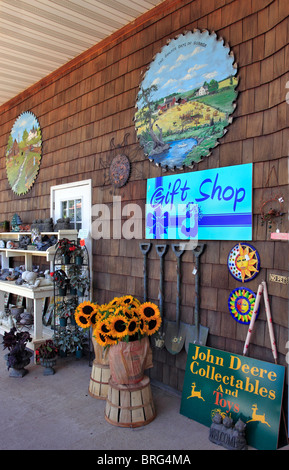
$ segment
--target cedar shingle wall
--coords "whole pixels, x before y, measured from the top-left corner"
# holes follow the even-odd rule
[[[144,157],[136,138],[133,121],[136,97],[143,72],[168,39],[193,28],[214,30],[228,42],[234,53],[239,71],[239,95],[233,123],[210,157],[203,160],[194,171],[250,162],[254,162],[254,223],[253,244],[259,252],[261,260],[261,273],[247,286],[256,292],[260,281],[267,280],[280,363],[285,364],[285,344],[288,339],[288,286],[269,281],[270,272],[288,277],[287,242],[271,241],[268,226],[260,224],[260,204],[277,192],[283,194],[286,212],[288,208],[288,122],[289,106],[286,102],[286,94],[289,90],[289,71],[288,21],[289,5],[286,0],[182,0],[178,1],[168,0],[152,19],[146,16],[99,46],[92,49],[57,74],[42,81],[1,108],[0,146],[1,156],[0,209],[3,219],[11,219],[15,212],[20,214],[25,224],[36,218],[50,217],[50,186],[90,178],[93,183],[93,203],[112,203],[112,195],[120,195],[124,202],[137,202],[144,206],[147,178],[161,175],[162,170],[153,165]],[[230,291],[239,285],[228,273],[227,256],[234,242],[207,241],[205,251],[201,258],[201,280],[200,323],[211,328],[207,345],[241,354],[247,329],[233,320],[228,311],[227,302]],[[143,298],[143,260],[138,240],[115,240],[93,241],[94,300],[101,303],[110,300],[113,296],[128,293]],[[39,175],[31,191],[21,198],[13,194],[7,181],[5,167],[5,154],[8,137],[13,124],[20,112],[31,110],[39,119],[43,138],[43,155]],[[174,356],[163,350],[154,352],[154,367],[150,375],[181,391],[186,359],[186,351]],[[194,303],[193,255],[187,251],[182,258],[182,321],[192,323]],[[113,189],[108,180],[109,164],[117,152],[114,146],[126,143],[122,150],[130,159],[132,167],[129,183],[120,190]],[[175,317],[176,277],[176,261],[171,249],[165,257],[165,315],[172,321]],[[263,304],[249,351],[253,357],[272,361],[272,357]],[[158,300],[159,259],[153,248],[149,255],[149,296],[152,301]],[[286,215],[282,221],[281,231],[288,232],[288,223]]]

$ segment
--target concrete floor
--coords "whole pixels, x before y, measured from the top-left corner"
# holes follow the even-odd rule
[[[153,398],[157,414],[155,419],[148,425],[134,429],[117,427],[108,423],[104,418],[105,401],[93,398],[88,393],[91,369],[86,358],[78,360],[71,358],[59,359],[55,368],[56,372],[54,376],[44,376],[42,367],[31,363],[27,366],[28,374],[22,378],[10,378],[1,344],[0,359],[0,393],[1,399],[0,450],[99,450],[106,451],[123,450],[178,451],[191,450],[226,450],[210,442],[208,438],[209,429],[179,413],[181,399],[179,395],[152,385]],[[288,445],[281,450],[289,450]]]

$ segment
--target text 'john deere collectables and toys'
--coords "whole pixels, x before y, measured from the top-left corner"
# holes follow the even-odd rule
[[[246,439],[248,444],[260,450],[276,450],[278,442],[285,371],[285,367],[279,365],[265,362],[239,355],[198,345],[190,344],[187,360],[180,413],[209,427],[212,425],[214,416],[218,413],[224,418],[228,416],[236,423],[240,418],[246,426]]]

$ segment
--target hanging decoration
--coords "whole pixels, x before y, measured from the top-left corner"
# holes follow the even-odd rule
[[[30,190],[34,183],[38,173],[40,165],[42,149],[42,139],[40,126],[37,119],[33,113],[29,112],[25,112],[20,114],[14,123],[8,139],[8,143],[6,153],[6,167],[7,177],[12,190],[15,194],[19,195],[27,193]]]
[[[242,324],[249,324],[251,320],[254,311],[254,307],[256,299],[255,293],[249,289],[245,288],[236,288],[231,292],[229,296],[228,303],[229,310],[233,318],[238,322]],[[259,308],[256,313],[256,319],[259,313]]]
[[[282,195],[278,195],[262,202],[260,209],[261,217],[261,222],[262,226],[265,222],[269,222],[269,228],[271,228],[272,224],[277,218],[281,218],[285,213],[283,207],[284,199]]]
[[[231,275],[237,280],[241,282],[246,282],[250,281],[258,275],[260,268],[260,260],[259,255],[256,249],[252,246],[246,243],[238,243],[230,250],[227,261],[228,268]]]
[[[110,165],[109,174],[110,179],[111,183],[114,187],[120,188],[126,184],[129,178],[130,174],[130,162],[128,158],[124,155],[120,154],[113,158],[113,159]]]
[[[213,148],[218,145],[218,141],[226,132],[226,128],[232,121],[231,115],[235,108],[238,80],[235,76],[237,71],[233,53],[214,32],[194,30],[180,35],[168,43],[155,57],[144,76],[136,101],[135,126],[140,144],[148,158],[159,166],[169,169],[191,167],[203,157],[208,156]]]
[[[270,232],[274,223],[276,233],[280,233],[280,227],[282,223],[282,216],[285,215],[286,211],[284,208],[284,198],[282,193],[278,189],[278,193],[272,190],[273,186],[279,188],[279,183],[276,169],[274,164],[270,170],[268,174],[266,182],[263,191],[266,190],[266,198],[263,194],[260,207],[261,223],[261,227],[268,222],[268,228]],[[271,194],[269,197],[268,190],[271,186]],[[275,174],[275,179],[272,178]]]

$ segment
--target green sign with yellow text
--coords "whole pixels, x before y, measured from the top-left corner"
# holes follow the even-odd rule
[[[285,368],[276,364],[268,363],[251,358],[194,344],[190,344],[187,361],[181,404],[180,413],[205,425],[210,427],[215,413],[220,413],[223,417],[229,415],[235,422],[240,418],[246,425],[246,437],[248,445],[261,450],[277,450],[285,372]]]

